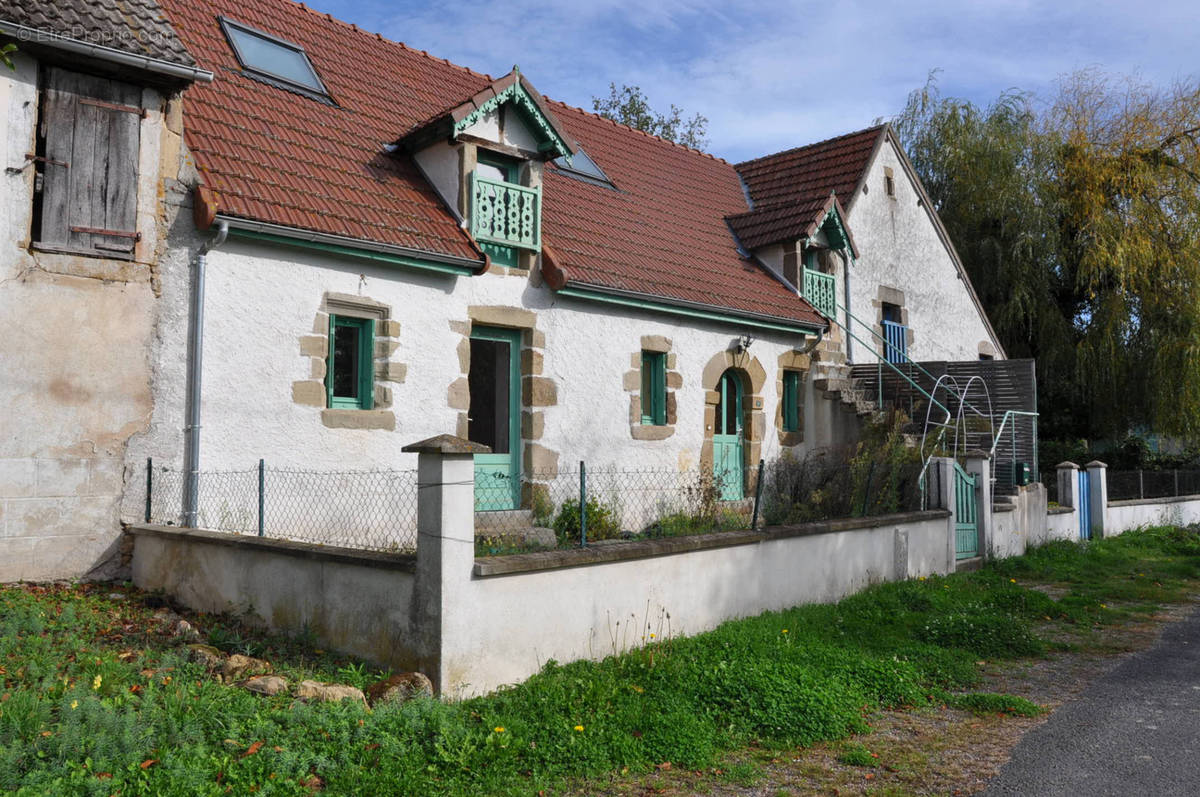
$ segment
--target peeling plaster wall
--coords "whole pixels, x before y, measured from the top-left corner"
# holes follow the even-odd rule
[[[447,398],[452,386],[462,375],[458,351],[472,307],[489,306],[526,309],[536,314],[536,330],[546,338],[542,375],[556,383],[557,403],[544,407],[544,431],[537,444],[558,453],[561,467],[585,460],[594,467],[697,468],[704,439],[705,390],[700,380],[705,365],[747,331],[756,337],[749,353],[761,363],[773,385],[780,355],[803,343],[799,337],[623,310],[559,297],[521,273],[455,277],[385,267],[289,247],[270,246],[234,238],[208,256],[201,447],[202,469],[249,468],[263,457],[269,465],[342,470],[416,467],[416,456],[401,453],[402,446],[434,435],[457,432],[459,411]],[[392,384],[395,430],[329,428],[321,423],[321,409],[293,402],[292,383],[311,378],[311,358],[300,356],[297,340],[313,333],[313,319],[326,292],[356,295],[387,305],[401,328],[393,360],[407,364],[404,382]],[[677,432],[666,440],[635,440],[630,437],[629,398],[623,386],[631,352],[639,350],[646,334],[670,338],[683,384],[677,391]],[[158,361],[166,382],[183,384],[185,359],[164,350]],[[186,338],[186,312],[181,312],[161,331],[165,341]],[[781,451],[773,428],[766,429],[761,452],[768,461]],[[156,431],[159,448],[171,448],[164,438],[180,439],[164,416]],[[773,419],[779,398],[774,390],[763,390],[764,414]],[[138,519],[139,501],[128,501],[128,520]],[[136,449],[139,458],[152,445],[141,440]],[[156,410],[155,418],[169,414],[166,401]]]
[[[12,174],[0,170],[0,392],[5,410],[0,420],[0,582],[76,577],[92,573],[116,552],[122,492],[131,473],[127,459],[129,441],[149,428],[152,402],[151,351],[154,345],[160,258],[164,251],[163,223],[172,188],[159,178],[161,161],[172,178],[178,171],[180,152],[179,119],[158,92],[146,89],[141,100],[149,112],[141,127],[137,216],[141,236],[132,261],[42,253],[31,249],[33,168]],[[37,63],[18,53],[15,72],[0,69],[0,169],[21,167],[34,147]]]
[[[861,255],[851,270],[851,314],[878,331],[877,308],[871,303],[878,300],[880,285],[904,292],[909,325],[915,336],[908,355],[914,360],[978,360],[980,342],[992,342],[986,326],[925,208],[919,205],[917,189],[909,180],[897,152],[890,142],[884,142],[866,178],[867,193],[858,192],[847,220]],[[872,362],[876,359],[862,344],[850,340],[853,362]],[[891,168],[895,177],[895,199],[885,192],[885,168]],[[852,332],[864,341],[879,341],[856,322]],[[839,302],[843,301],[843,288],[839,282]]]

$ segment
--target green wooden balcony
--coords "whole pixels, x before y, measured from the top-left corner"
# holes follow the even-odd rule
[[[530,188],[513,183],[495,180],[472,174],[470,228],[472,234],[478,241],[540,251],[540,219],[541,187]]]
[[[836,283],[834,275],[824,273],[804,268],[803,295],[821,314],[828,318],[834,318],[837,304],[836,297]]]

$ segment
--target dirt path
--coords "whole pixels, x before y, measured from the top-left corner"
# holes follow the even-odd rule
[[[794,795],[968,795],[982,791],[1009,758],[1023,734],[1045,722],[1052,711],[1080,694],[1087,686],[1136,652],[1153,645],[1167,624],[1184,619],[1195,607],[1195,602],[1169,606],[1137,623],[1084,630],[1042,629],[1045,637],[1070,639],[1079,649],[1021,662],[985,663],[982,667],[983,680],[975,691],[1004,693],[1024,697],[1050,710],[1040,717],[976,716],[961,710],[945,708],[879,712],[870,719],[871,732],[846,741],[816,745],[782,754],[748,749],[732,756],[720,769],[695,772],[664,770],[638,778],[618,778],[607,784],[595,782],[575,793],[599,795],[713,795],[717,797],[780,797]],[[838,759],[849,750],[861,748],[876,756],[874,767],[848,765]]]

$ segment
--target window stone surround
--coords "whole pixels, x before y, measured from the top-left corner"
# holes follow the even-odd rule
[[[885,333],[882,325],[883,319],[883,307],[884,303],[896,306],[900,309],[900,321],[906,328],[906,350],[910,352],[915,338],[913,329],[909,325],[909,316],[905,301],[905,295],[903,291],[882,285],[878,288],[877,298],[872,300],[871,304],[875,309],[875,323],[874,332],[881,337],[877,342],[877,356],[882,359],[886,357],[885,346]]]
[[[674,435],[677,418],[677,406],[676,391],[683,386],[683,377],[677,369],[677,356],[672,351],[672,340],[660,335],[641,336],[639,349],[631,355],[631,369],[623,375],[623,388],[630,396],[629,420],[631,437],[636,440],[656,441],[666,439]],[[646,351],[665,354],[665,378],[666,386],[665,407],[666,421],[665,425],[642,424],[641,383],[642,353]]]
[[[776,391],[778,398],[775,416],[775,427],[780,447],[792,447],[804,443],[805,403],[804,399],[811,365],[810,356],[794,349],[779,355],[776,382]],[[785,371],[795,371],[800,373],[799,399],[800,403],[798,410],[799,429],[792,431],[785,431],[783,426],[784,396],[784,375]]]
[[[468,440],[470,345],[473,324],[521,330],[521,346],[519,357],[521,384],[522,508],[532,506],[533,493],[538,491],[548,496],[549,484],[559,468],[559,452],[545,446],[542,442],[545,429],[545,409],[557,406],[557,382],[544,374],[545,333],[537,328],[537,313],[524,308],[484,305],[473,305],[468,308],[467,321],[449,320],[450,330],[461,336],[456,351],[460,374],[447,388],[447,406],[458,411],[454,435]]]
[[[715,354],[704,367],[701,376],[701,383],[705,391],[704,434],[700,457],[701,468],[710,472],[714,462],[713,438],[716,416],[716,408],[720,401],[719,382],[725,371],[732,368],[741,376],[743,384],[742,424],[745,437],[743,464],[747,477],[746,489],[752,492],[755,471],[751,466],[755,465],[761,457],[762,442],[766,433],[763,392],[766,380],[766,372],[760,361],[748,352],[737,353],[727,350]]]
[[[401,384],[406,380],[407,364],[391,359],[399,348],[400,322],[392,319],[390,306],[366,297],[336,293],[326,293],[315,316],[311,332],[299,338],[299,355],[310,359],[309,378],[292,382],[293,401],[301,406],[319,408],[322,425],[334,429],[368,429],[394,431],[396,427],[393,406],[394,398],[392,384]],[[329,345],[329,320],[332,315],[374,320],[374,393],[372,410],[327,408],[326,374]]]

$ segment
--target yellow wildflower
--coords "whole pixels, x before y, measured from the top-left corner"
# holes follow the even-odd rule
[[[98,690],[102,683],[102,676],[97,674],[93,680],[92,686],[93,690]]]
[[[789,632],[789,630],[785,628],[786,629],[782,629],[781,633],[784,634],[788,634]]]
[[[1017,583],[1015,578],[1010,578],[1010,583]]]
[[[71,709],[75,710],[78,706],[78,702],[77,700],[73,700],[70,705]]]
[[[498,726],[494,728],[494,732],[497,733],[501,733],[505,732],[505,728],[502,726]]]
[[[583,732],[584,730],[584,726],[582,725],[577,725],[573,727],[576,732]]]

